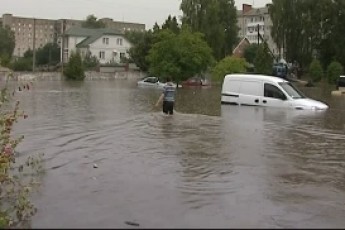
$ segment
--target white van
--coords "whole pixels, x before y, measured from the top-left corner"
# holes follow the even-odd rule
[[[225,76],[222,88],[222,93],[221,100],[222,104],[244,105],[251,106],[280,107],[292,108],[302,110],[324,110],[329,109],[327,105],[321,102],[308,98],[289,82],[281,78],[271,76],[251,74],[231,74]]]

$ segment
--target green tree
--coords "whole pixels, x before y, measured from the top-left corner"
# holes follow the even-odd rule
[[[208,67],[214,63],[212,51],[203,38],[202,33],[193,33],[187,28],[183,28],[180,34],[177,35],[169,30],[162,30],[158,35],[159,41],[153,45],[147,58],[150,64],[149,72],[154,75],[164,77],[171,76],[177,83],[197,74],[200,74],[208,69]]]
[[[318,82],[322,79],[324,74],[323,73],[323,69],[321,64],[319,60],[315,59],[311,62],[311,63],[309,67],[309,75],[312,81],[317,82]]]
[[[60,50],[59,46],[55,43],[47,43],[46,45],[41,48],[38,49],[36,53],[36,64],[39,65],[55,65],[60,62]]]
[[[232,53],[233,48],[238,41],[238,31],[239,29],[237,25],[237,12],[234,0],[182,0],[180,7],[183,13],[182,20],[182,25],[188,25],[191,27],[193,32],[200,32],[205,34],[205,39],[213,51],[214,56],[219,60]]]
[[[64,70],[64,76],[65,76],[67,80],[74,80],[79,81],[84,80],[85,76],[84,69],[81,56],[79,52],[72,52],[68,62]]]
[[[131,33],[127,33],[126,37],[130,39],[129,40],[132,44],[132,46],[128,52],[130,57],[131,62],[135,63],[142,71],[148,71],[149,67],[149,64],[146,58],[149,53],[150,50],[154,43],[154,33],[150,30],[148,31]]]
[[[162,29],[169,29],[176,34],[178,34],[180,32],[180,28],[176,17],[171,17],[171,16],[170,14],[164,23],[163,22]]]
[[[106,26],[103,21],[97,20],[97,16],[96,18],[93,14],[88,16],[87,16],[86,20],[82,22],[82,27],[85,28],[95,29],[100,28],[105,28]]]
[[[15,36],[13,32],[14,31],[11,31],[9,27],[4,28],[0,27],[0,64],[4,66],[8,66],[10,62],[15,46]]]
[[[254,62],[255,69],[256,73],[260,74],[264,74],[271,75],[272,73],[273,63],[273,59],[269,52],[268,47],[266,43],[262,43],[264,44],[260,44],[257,50],[257,54],[255,59]]]
[[[248,63],[254,63],[254,61],[256,57],[258,51],[258,47],[260,47],[256,44],[251,44],[245,48],[244,53],[244,57]]]
[[[334,61],[327,67],[327,77],[328,83],[333,84],[335,84],[336,83],[339,76],[343,74],[344,70],[344,69],[340,62]]]
[[[222,82],[224,79],[225,75],[235,73],[245,73],[246,71],[246,66],[247,64],[244,58],[237,58],[232,56],[228,56],[222,60],[216,65],[212,71],[212,76],[215,81]]]

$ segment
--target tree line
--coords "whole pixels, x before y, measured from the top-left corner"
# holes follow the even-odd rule
[[[237,20],[237,12],[234,0],[182,0],[180,6],[182,17],[178,19],[169,15],[165,22],[161,25],[155,24],[152,29],[142,32],[126,32],[125,36],[133,45],[129,51],[130,61],[134,63],[144,71],[161,76],[173,76],[179,80],[214,69],[218,65],[227,57],[232,55],[233,48],[239,43]],[[272,0],[272,4],[269,4],[269,12],[273,25],[271,29],[271,36],[279,48],[284,48],[284,57],[289,62],[297,61],[307,72],[312,62],[319,61],[323,71],[333,62],[337,62],[341,65],[345,66],[345,41],[342,37],[345,31],[345,0]],[[257,47],[249,46],[245,52],[246,61],[255,65],[255,71],[259,73],[270,73],[273,60],[267,54],[268,47],[263,44]],[[89,15],[82,26],[88,28],[102,28],[106,26],[102,21],[98,20],[94,15]],[[0,51],[6,46],[0,43]],[[0,38],[5,35],[0,32]],[[11,35],[6,35],[11,39]]]

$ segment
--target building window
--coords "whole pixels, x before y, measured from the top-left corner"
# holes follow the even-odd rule
[[[99,58],[101,59],[105,59],[105,52],[104,51],[100,51],[99,54]]]
[[[103,38],[103,44],[104,44],[108,45],[109,43],[109,38]]]
[[[121,38],[117,38],[117,45],[121,45],[121,47],[123,43],[123,39]]]
[[[121,61],[125,56],[125,53],[120,53],[120,57]]]

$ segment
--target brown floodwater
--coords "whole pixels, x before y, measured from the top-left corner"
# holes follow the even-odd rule
[[[160,94],[159,90],[138,88],[135,81],[127,80],[87,81],[83,83],[69,83],[58,81],[37,81],[31,91],[16,94],[29,118],[16,125],[16,133],[24,134],[25,138],[17,150],[21,158],[36,153],[45,153],[44,164],[46,171],[41,180],[42,184],[32,198],[38,210],[32,221],[32,228],[343,228],[345,224],[345,97],[331,97],[331,88],[302,88],[306,95],[329,104],[331,109],[324,112],[220,105],[220,86],[204,89],[178,89],[176,111],[174,117],[165,117],[154,105]]]

